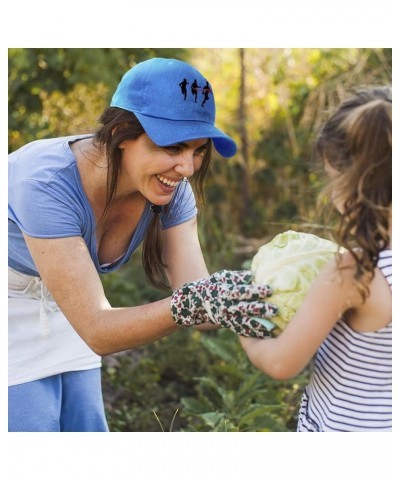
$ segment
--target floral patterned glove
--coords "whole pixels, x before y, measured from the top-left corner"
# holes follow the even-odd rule
[[[277,307],[260,299],[271,296],[272,292],[271,287],[251,284],[252,278],[251,271],[231,271],[223,270],[203,279],[186,284],[174,291],[171,300],[171,309],[174,321],[180,326],[190,326],[198,324],[211,323],[228,329],[240,335],[254,337],[263,337],[270,336],[275,325],[266,319],[273,317],[277,312]]]

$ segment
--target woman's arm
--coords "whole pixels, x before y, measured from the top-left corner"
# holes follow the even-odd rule
[[[209,275],[204,259],[198,237],[197,222],[195,218],[176,227],[165,230],[164,251],[164,258],[167,265],[166,273],[172,289],[180,288],[184,284],[188,282],[203,278]],[[197,330],[214,330],[220,328],[211,324],[201,324],[193,327]]]
[[[329,262],[318,277],[313,283],[310,290],[300,308],[280,336],[276,338],[270,338],[262,340],[240,337],[240,341],[250,360],[254,365],[271,377],[282,380],[290,378],[301,372],[312,358],[325,338],[343,313],[350,308],[355,308],[361,305],[361,299],[354,282],[353,275],[354,271],[351,267],[341,271],[340,278],[335,260]],[[344,261],[350,266],[351,259],[344,257]]]
[[[79,237],[72,237],[57,239],[43,239],[24,236],[41,277],[54,299],[74,328],[91,349],[100,355],[110,354],[152,342],[179,329],[173,320],[170,309],[170,297],[157,302],[135,307],[112,308],[105,296],[102,284],[84,241]],[[196,219],[194,219],[165,231],[165,260],[168,266],[167,273],[172,289],[179,288],[183,283],[209,276],[198,240]]]
[[[198,237],[196,217],[190,220],[177,226],[165,230],[164,235],[163,252],[164,260],[167,266],[166,272],[170,285],[173,290],[180,287],[185,283],[200,279],[209,275],[204,259]]]
[[[106,298],[101,281],[90,256],[84,240],[80,237],[73,237],[53,239],[33,238],[25,235],[26,242],[39,272],[46,286],[58,305],[77,332],[93,351],[100,355],[104,355],[125,350],[149,343],[172,333],[180,328],[173,321],[170,309],[170,298],[142,306],[122,308],[112,308]]]

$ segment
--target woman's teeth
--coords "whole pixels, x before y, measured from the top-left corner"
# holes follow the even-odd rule
[[[176,187],[179,183],[179,181],[172,181],[167,179],[160,175],[156,175],[157,179],[164,184],[171,187]]]

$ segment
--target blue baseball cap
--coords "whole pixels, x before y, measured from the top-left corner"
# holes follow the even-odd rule
[[[217,151],[224,157],[231,157],[237,152],[237,147],[234,141],[214,125],[216,111],[213,91],[210,84],[200,72],[190,65],[180,60],[160,58],[154,58],[139,63],[124,74],[112,98],[111,105],[134,113],[142,125],[146,133],[156,145],[165,146],[181,142],[203,138],[211,138]]]

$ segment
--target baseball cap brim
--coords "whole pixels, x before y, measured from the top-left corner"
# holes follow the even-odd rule
[[[210,138],[213,142],[214,146],[218,153],[224,157],[232,157],[237,151],[236,143],[227,135],[213,125],[206,122],[183,120],[172,120],[152,117],[135,112],[135,116],[138,118],[146,133],[155,144],[161,146],[167,146],[186,141],[195,140],[201,138]]]

